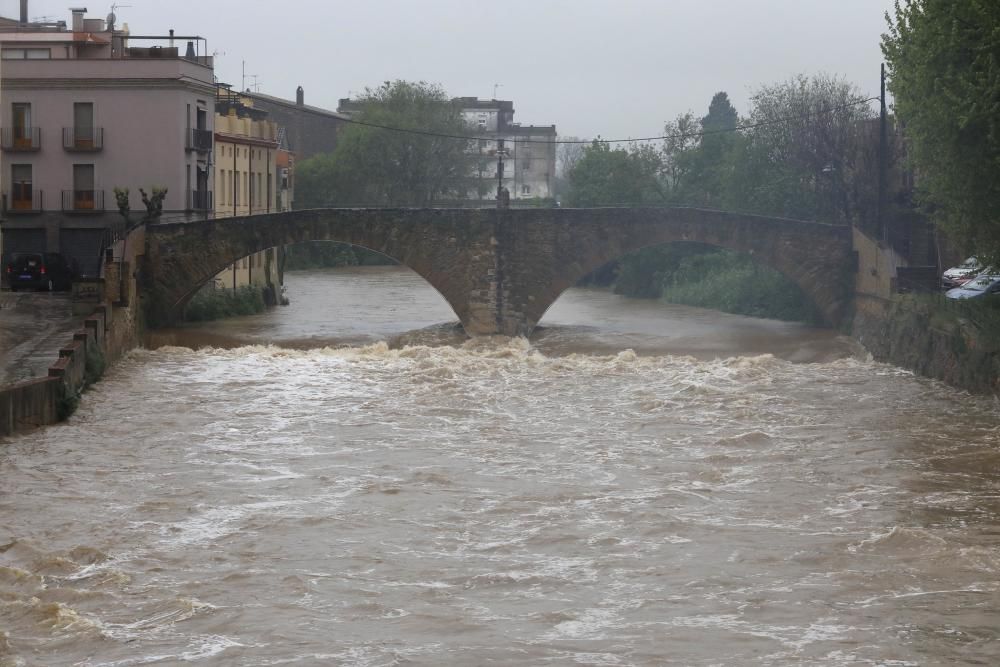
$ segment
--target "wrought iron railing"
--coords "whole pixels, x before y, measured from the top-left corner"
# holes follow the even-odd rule
[[[104,138],[104,128],[100,127],[67,127],[63,129],[63,145],[65,150],[77,152],[91,152],[103,150]]]
[[[203,211],[210,211],[213,207],[213,192],[206,190],[193,190],[188,192],[188,210]]]
[[[187,149],[199,152],[207,152],[211,151],[213,144],[213,133],[209,130],[191,128],[187,134]]]
[[[105,201],[104,192],[100,190],[66,190],[62,192],[62,209],[64,212],[87,213],[102,213],[105,209]]]
[[[12,152],[28,152],[41,150],[41,135],[40,128],[36,127],[16,127],[8,127],[0,129],[0,148],[5,151]]]
[[[12,192],[4,195],[4,206],[6,214],[26,214],[39,213],[44,211],[44,199],[42,190],[31,189],[15,184]]]

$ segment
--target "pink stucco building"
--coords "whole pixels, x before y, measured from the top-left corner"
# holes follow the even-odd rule
[[[212,155],[216,93],[212,59],[203,38],[168,35],[136,36],[112,20],[87,18],[84,10],[72,10],[71,22],[29,23],[26,18],[26,2],[22,2],[22,20],[0,19],[0,48],[2,52],[2,96],[0,100],[0,144],[3,191],[2,252],[38,250],[59,252],[76,260],[84,273],[96,272],[105,228],[121,223],[113,190],[128,187],[133,220],[138,220],[145,210],[138,189],[167,188],[163,219],[211,214],[214,209]]]

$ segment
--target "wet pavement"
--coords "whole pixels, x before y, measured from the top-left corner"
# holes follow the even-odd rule
[[[72,314],[72,306],[69,292],[18,292],[0,291],[0,386],[47,375],[48,369],[58,358],[60,349],[72,341],[73,333],[82,325],[83,318]]]

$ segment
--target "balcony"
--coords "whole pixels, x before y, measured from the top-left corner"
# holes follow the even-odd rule
[[[34,214],[43,212],[44,208],[43,192],[40,190],[33,190],[15,186],[15,190],[12,194],[3,196],[5,212],[8,215]]]
[[[0,148],[5,151],[10,152],[30,152],[39,151],[41,147],[40,128],[36,127],[8,127],[0,129]]]
[[[189,151],[196,151],[200,153],[206,153],[212,151],[213,141],[213,134],[210,130],[198,129],[188,129],[186,148]]]
[[[197,211],[211,211],[213,208],[213,199],[211,191],[203,190],[193,190],[188,192],[188,196],[187,209]]]
[[[103,213],[105,209],[105,203],[104,192],[99,190],[64,190],[62,193],[62,211],[67,213],[90,214],[96,214]]]
[[[96,152],[103,150],[103,136],[104,128],[98,127],[69,127],[63,129],[63,145],[65,150],[71,152]]]

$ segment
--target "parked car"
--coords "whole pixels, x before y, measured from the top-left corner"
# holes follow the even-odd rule
[[[1000,295],[1000,274],[993,272],[983,273],[967,282],[961,286],[952,289],[945,293],[947,298],[956,299],[982,298]]]
[[[76,275],[73,264],[59,253],[26,252],[17,252],[10,255],[5,265],[5,271],[9,287],[13,292],[23,288],[32,288],[50,291],[57,290],[69,290]]]
[[[948,289],[958,287],[964,284],[981,273],[983,269],[976,257],[971,257],[960,264],[945,271],[942,276],[941,283],[943,288]]]

